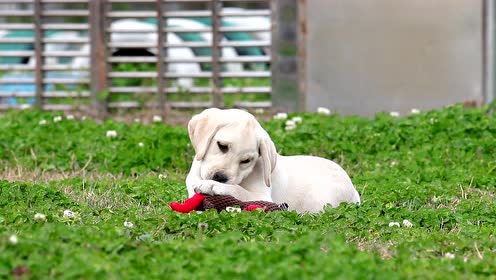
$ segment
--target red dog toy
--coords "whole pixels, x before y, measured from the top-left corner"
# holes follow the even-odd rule
[[[216,195],[214,196],[201,194],[197,193],[183,203],[173,202],[170,203],[170,207],[175,211],[183,213],[188,213],[194,210],[200,211],[204,211],[210,209],[215,209],[219,212],[226,209],[226,207],[233,206],[240,206],[243,210],[250,211],[255,209],[262,208],[266,211],[272,211],[287,210],[288,206],[286,203],[280,204],[264,201],[251,201],[245,202],[238,200],[231,196],[227,195]]]

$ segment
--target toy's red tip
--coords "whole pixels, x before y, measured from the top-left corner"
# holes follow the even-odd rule
[[[170,203],[170,207],[175,211],[183,213],[188,213],[194,210],[201,204],[205,197],[201,194],[197,193],[183,203],[173,202]]]
[[[254,205],[249,205],[242,210],[251,211],[252,211],[256,209],[263,208],[262,206],[253,204]]]

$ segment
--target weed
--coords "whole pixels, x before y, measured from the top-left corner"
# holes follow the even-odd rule
[[[19,179],[24,174],[36,176],[36,182],[21,182],[29,179],[0,182],[0,278],[15,277],[23,274],[33,278],[151,278],[288,279],[400,279],[411,278],[444,279],[449,275],[457,279],[494,278],[496,257],[496,163],[496,119],[490,107],[465,109],[461,105],[401,118],[379,113],[374,119],[295,113],[302,120],[291,130],[285,130],[285,120],[263,122],[281,154],[310,154],[334,159],[348,171],[362,197],[362,205],[342,205],[314,215],[299,215],[293,212],[247,212],[235,213],[208,211],[189,215],[172,212],[167,205],[169,201],[186,199],[184,179],[194,154],[185,128],[174,128],[158,123],[147,126],[135,123],[128,125],[108,120],[100,124],[91,120],[53,120],[58,114],[32,111],[10,112],[0,119],[0,165],[4,167],[3,173]],[[106,137],[106,131],[116,130],[116,137]],[[63,216],[68,209],[74,216]]]

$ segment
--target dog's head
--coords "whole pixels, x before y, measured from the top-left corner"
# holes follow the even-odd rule
[[[276,164],[277,155],[275,147],[267,132],[263,129],[254,116],[242,110],[234,109],[223,110],[213,108],[205,110],[191,119],[188,125],[189,136],[194,147],[196,160],[202,161],[200,175],[202,179],[208,179],[230,184],[240,184],[253,170],[257,163],[262,164],[263,170],[263,178],[265,183],[269,188],[271,185],[271,174]]]

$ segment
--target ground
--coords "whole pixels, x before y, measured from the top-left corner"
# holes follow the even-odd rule
[[[262,123],[272,137],[281,154],[311,154],[333,159],[348,171],[362,198],[362,205],[342,205],[314,215],[300,215],[293,212],[246,212],[236,213],[208,211],[201,213],[182,214],[171,211],[167,203],[187,198],[184,181],[193,153],[185,127],[157,123],[143,124],[132,122],[102,121],[56,118],[61,113],[43,113],[34,111],[10,112],[0,118],[0,221],[0,278],[106,278],[199,278],[203,277],[261,279],[315,278],[360,279],[400,279],[411,278],[444,279],[449,275],[456,279],[496,279],[496,241],[496,163],[496,119],[491,105],[479,108],[457,106],[400,117],[380,113],[373,119],[304,113],[290,114],[289,118],[299,116],[303,120],[293,130],[286,130],[285,120],[271,120]],[[116,131],[116,137],[106,137],[108,130]]]

